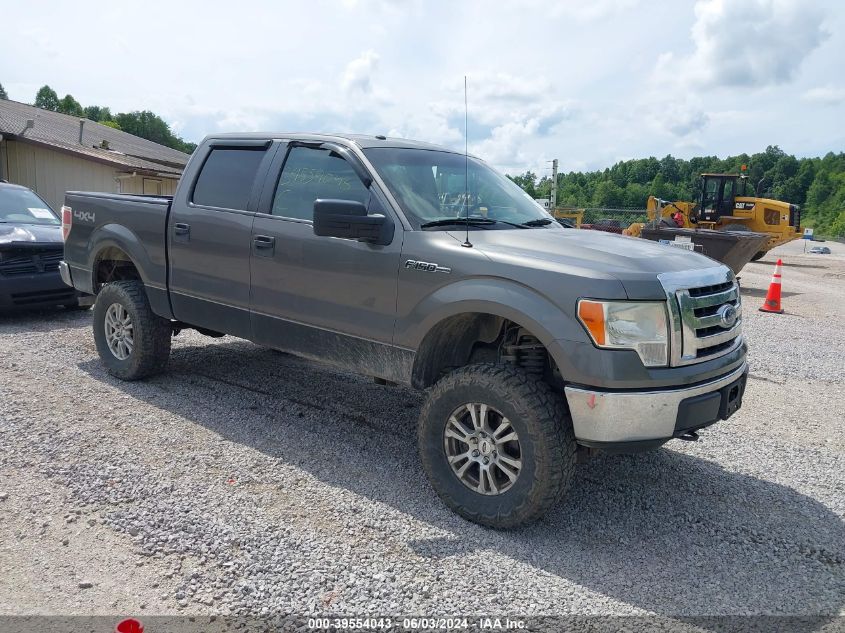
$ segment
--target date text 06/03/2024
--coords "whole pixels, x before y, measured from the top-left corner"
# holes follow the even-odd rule
[[[524,620],[494,617],[485,617],[474,619],[463,617],[409,617],[398,619],[379,617],[325,618],[309,618],[308,627],[312,629],[327,630],[390,630],[394,629],[411,630],[522,630],[526,626]]]

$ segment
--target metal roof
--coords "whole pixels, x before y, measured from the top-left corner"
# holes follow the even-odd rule
[[[51,147],[59,151],[78,155],[91,160],[124,168],[128,170],[180,175],[190,155],[84,118],[82,143],[79,142],[80,117],[73,116],[34,107],[30,105],[8,100],[0,100],[0,134],[13,140]],[[34,120],[34,127],[25,129],[28,119]],[[102,141],[107,141],[109,149],[101,148]]]

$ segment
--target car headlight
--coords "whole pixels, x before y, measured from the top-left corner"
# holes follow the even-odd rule
[[[582,299],[578,303],[578,318],[597,347],[613,349],[631,349],[637,352],[645,366],[652,367],[668,365],[668,321],[665,302],[655,302],[599,301]]]

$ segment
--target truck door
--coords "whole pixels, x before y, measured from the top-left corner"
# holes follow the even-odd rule
[[[253,224],[251,268],[252,282],[252,322],[256,342],[318,358],[386,378],[396,377],[391,368],[384,368],[395,351],[390,347],[395,319],[399,262],[401,250],[401,225],[394,219],[396,227],[392,244],[380,246],[349,239],[316,236],[313,231],[313,203],[318,198],[355,200],[367,205],[371,210],[393,216],[375,186],[366,187],[351,166],[339,153],[318,145],[305,146],[292,143],[277,153]]]
[[[173,203],[168,227],[169,289],[174,317],[189,324],[246,338],[252,337],[249,313],[250,283],[250,248],[255,206],[263,179],[272,157],[270,141],[240,141],[220,140],[203,147],[202,165],[192,186],[185,182]]]

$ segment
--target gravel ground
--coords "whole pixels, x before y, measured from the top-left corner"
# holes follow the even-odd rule
[[[406,614],[657,614],[679,616],[734,614],[845,614],[845,444],[841,411],[845,408],[845,245],[832,243],[833,256],[803,255],[801,242],[777,249],[784,260],[784,316],[757,313],[772,273],[773,255],[747,267],[742,276],[752,372],[744,406],[732,419],[705,431],[698,443],[673,442],[657,452],[636,456],[603,456],[579,467],[572,494],[539,523],[519,531],[497,532],[468,523],[445,510],[422,475],[414,442],[421,395],[405,388],[385,386],[228,337],[214,341],[190,332],[177,336],[168,373],[143,383],[122,383],[108,376],[97,361],[87,312],[0,316],[0,614]]]

